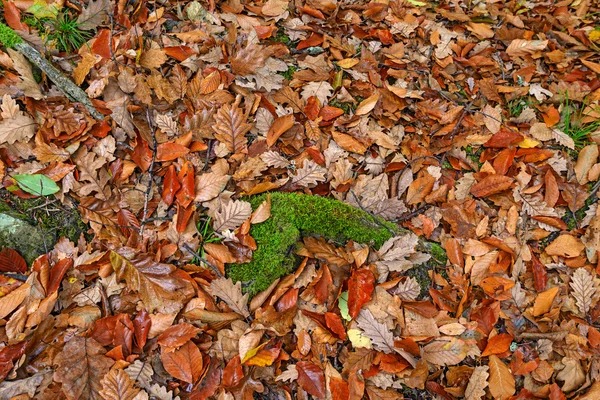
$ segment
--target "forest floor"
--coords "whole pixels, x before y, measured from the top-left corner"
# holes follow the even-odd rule
[[[600,399],[600,285],[598,261],[600,226],[597,191],[600,184],[600,8],[594,0],[534,1],[310,0],[216,1],[2,0],[2,21],[84,90],[103,119],[69,98],[16,49],[0,47],[0,172],[4,205],[57,240],[43,245],[48,253],[22,256],[18,245],[0,250],[0,399],[331,399],[335,400],[440,399]]]

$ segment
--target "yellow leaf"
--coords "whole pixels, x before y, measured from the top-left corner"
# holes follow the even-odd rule
[[[349,329],[347,332],[348,337],[350,340],[354,348],[364,348],[371,349],[371,339],[363,335],[359,329]]]
[[[523,148],[533,148],[539,145],[541,143],[533,139],[526,137],[522,140],[522,141],[517,144],[518,147]]]
[[[348,58],[346,59],[345,59],[338,61],[338,66],[339,66],[346,69],[351,68],[356,65],[357,65],[359,61],[356,59]]]

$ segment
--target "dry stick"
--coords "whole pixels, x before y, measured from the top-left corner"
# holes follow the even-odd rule
[[[104,115],[97,111],[97,110],[86,93],[83,90],[64,75],[47,60],[34,48],[25,42],[15,43],[14,48],[24,55],[31,62],[43,71],[50,80],[66,95],[72,99],[82,104],[88,111],[93,118],[97,120],[104,120]]]
[[[149,125],[152,136],[153,142],[152,155],[152,159],[149,168],[149,180],[148,187],[145,193],[144,198],[144,204],[142,218],[140,225],[139,235],[143,240],[143,235],[144,227],[147,221],[147,216],[148,204],[151,191],[152,193],[154,175],[154,171],[153,171],[156,159],[157,149],[157,142],[155,128],[151,120],[148,107],[146,107],[146,115],[147,121]]]

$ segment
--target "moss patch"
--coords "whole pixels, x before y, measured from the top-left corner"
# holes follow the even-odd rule
[[[51,199],[43,197],[30,199],[20,199],[3,189],[0,193],[0,210],[6,223],[12,219],[18,222],[18,227],[4,230],[0,225],[0,247],[10,247],[21,253],[29,264],[40,255],[51,249],[60,237],[65,237],[76,243],[82,233],[87,231],[88,227],[83,222],[79,213],[76,209],[66,208],[58,202],[50,203]]]
[[[258,246],[251,262],[244,264],[231,264],[228,268],[228,275],[235,281],[242,281],[245,291],[253,295],[268,287],[275,279],[292,271],[296,265],[295,248],[301,236],[316,235],[342,244],[349,240],[372,245],[378,248],[395,233],[402,232],[396,225],[339,201],[317,196],[313,196],[291,193],[271,193],[271,218],[260,224],[253,225],[250,231]],[[254,209],[267,199],[265,194],[247,199],[252,205]]]

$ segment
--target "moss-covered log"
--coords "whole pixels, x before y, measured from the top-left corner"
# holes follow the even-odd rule
[[[378,248],[388,239],[404,231],[392,223],[339,201],[322,197],[291,193],[271,193],[271,218],[262,223],[252,226],[250,233],[257,243],[257,249],[253,255],[253,259],[250,263],[230,265],[227,272],[233,280],[243,282],[246,291],[252,295],[268,287],[275,279],[292,271],[296,265],[294,250],[301,237],[307,235],[317,235],[343,244],[348,240],[371,245]],[[266,198],[266,194],[249,198],[248,200],[255,210]]]

